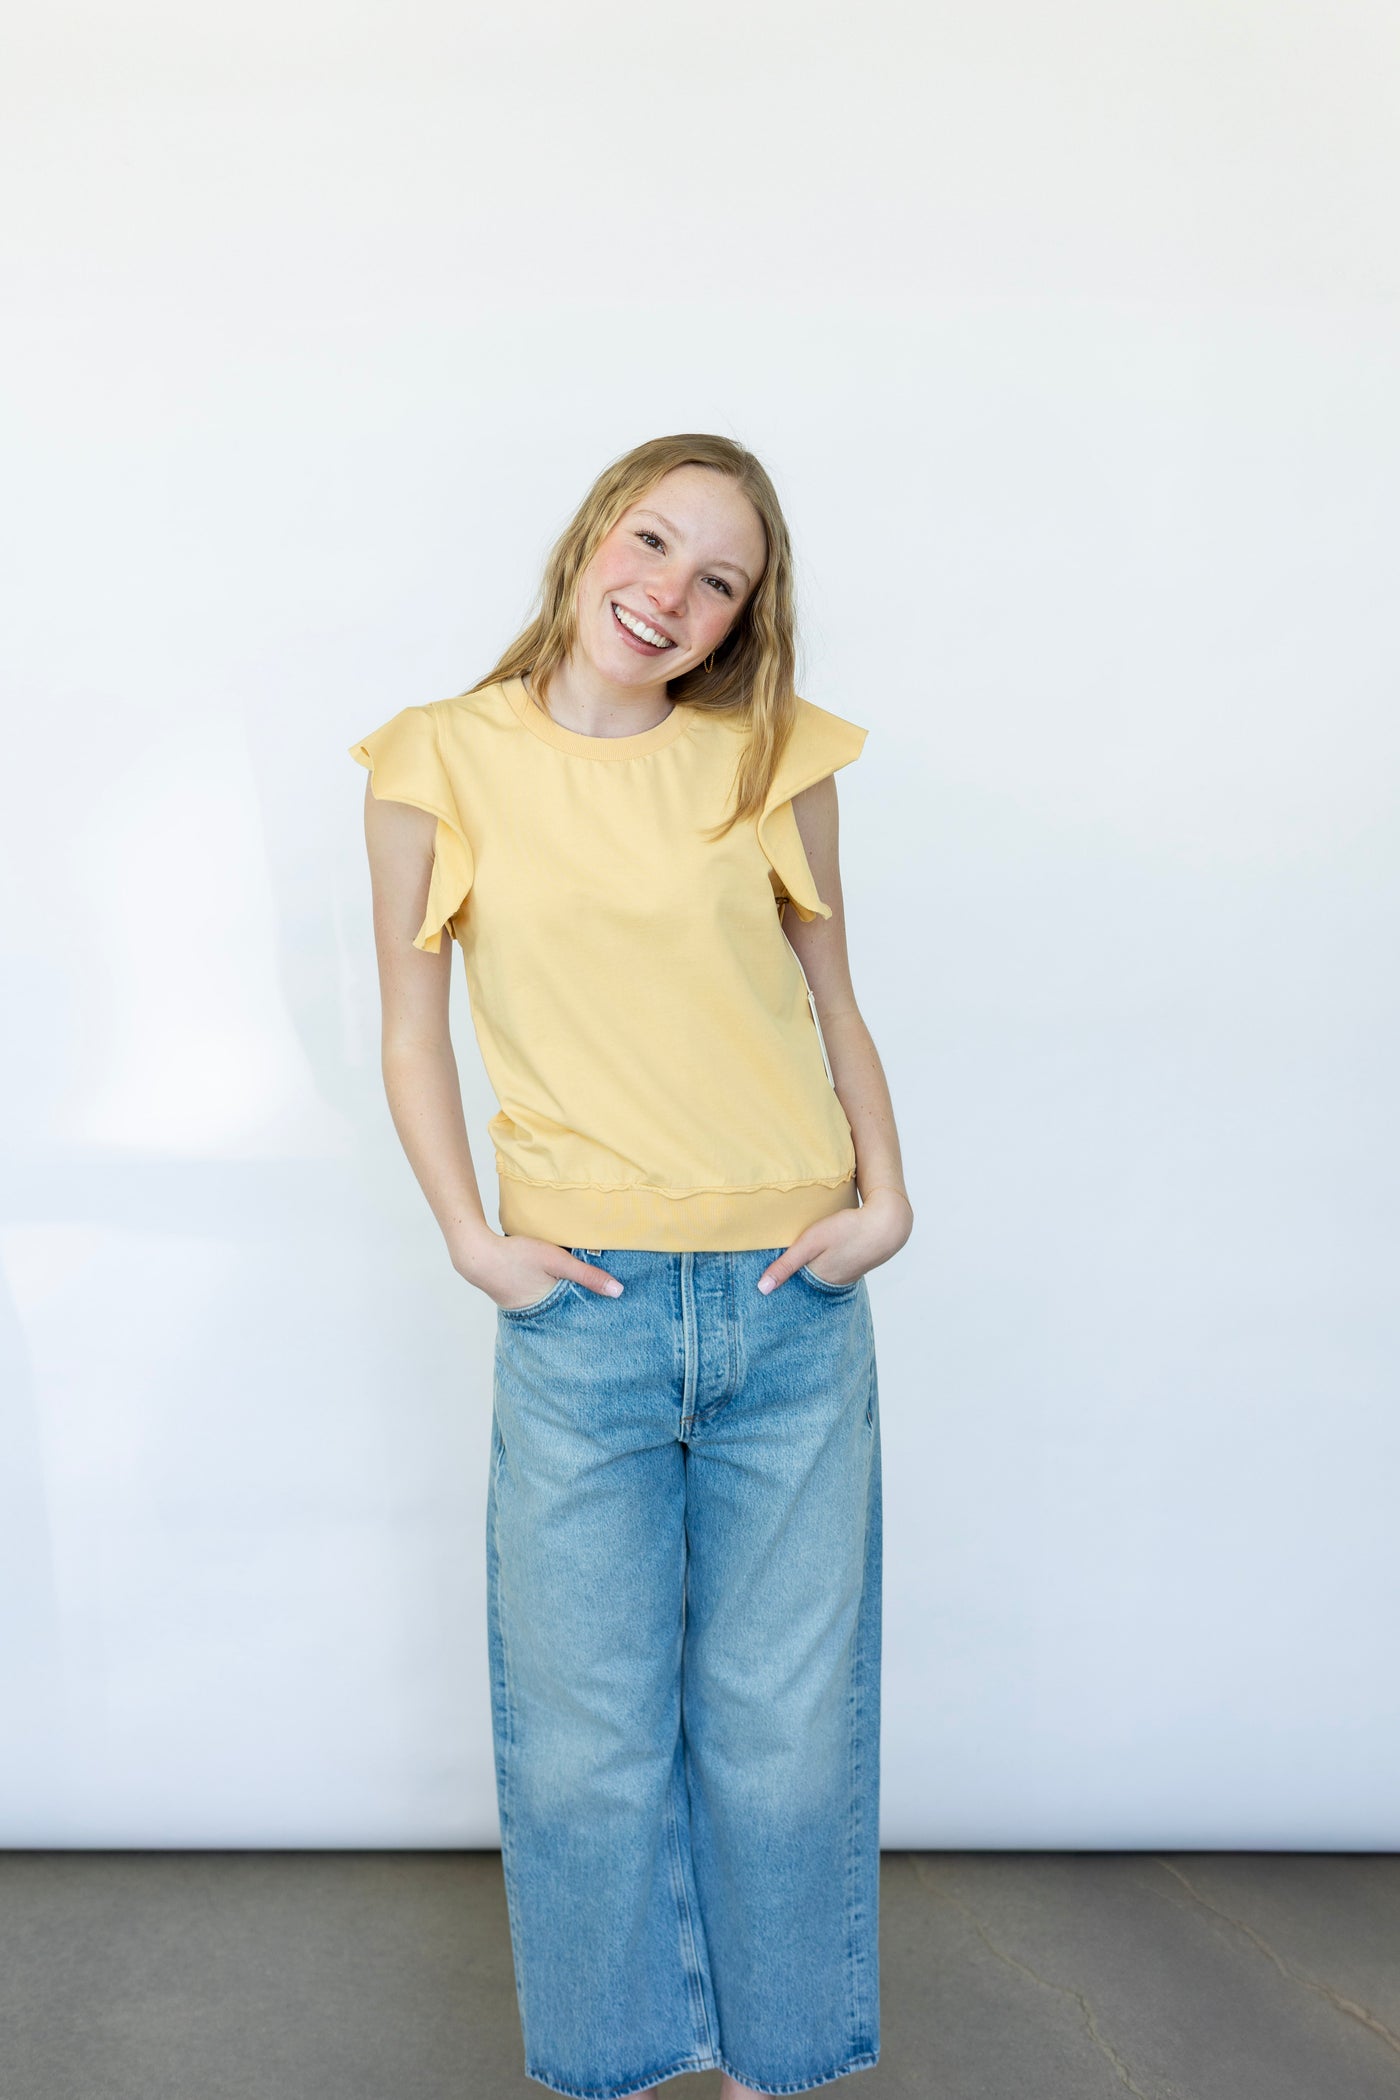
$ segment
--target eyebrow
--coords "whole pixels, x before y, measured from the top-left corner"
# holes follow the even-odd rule
[[[737,564],[717,560],[709,565],[715,569],[728,569],[742,578],[746,586],[751,586],[751,580],[747,571]],[[637,514],[651,516],[664,526],[668,532],[677,538],[683,537],[675,526],[661,514],[648,508],[638,510]]]

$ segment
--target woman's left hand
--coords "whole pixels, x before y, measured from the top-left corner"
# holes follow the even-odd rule
[[[907,1195],[888,1187],[872,1191],[857,1208],[847,1208],[806,1228],[760,1276],[757,1289],[769,1293],[802,1266],[810,1267],[820,1280],[836,1285],[851,1283],[898,1252],[912,1232],[913,1212]]]

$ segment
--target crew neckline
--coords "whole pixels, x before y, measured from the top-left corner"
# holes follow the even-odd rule
[[[508,700],[524,726],[543,741],[564,752],[600,761],[612,761],[647,755],[668,745],[685,732],[693,718],[693,709],[685,702],[674,702],[670,715],[646,730],[625,736],[605,737],[578,732],[558,723],[534,702],[525,687],[523,677],[516,675],[503,681]]]

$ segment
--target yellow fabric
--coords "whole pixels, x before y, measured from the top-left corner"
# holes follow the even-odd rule
[[[805,700],[761,815],[713,843],[701,834],[727,813],[744,725],[683,703],[655,728],[618,739],[584,736],[550,720],[515,677],[472,693],[404,709],[348,750],[371,774],[375,797],[419,806],[437,818],[433,877],[416,947],[438,953],[443,928],[461,945],[477,1041],[500,1108],[491,1120],[502,1230],[589,1247],[748,1249],[788,1243],[806,1225],[858,1201],[851,1130],[829,1078],[804,975],[782,928],[782,912],[828,917],[803,849],[790,798],[859,755],[868,731]]]

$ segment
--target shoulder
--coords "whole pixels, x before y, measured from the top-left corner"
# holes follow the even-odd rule
[[[780,769],[823,762],[829,766],[848,763],[859,754],[868,733],[866,728],[801,696],[796,696],[793,723],[779,759]],[[743,710],[712,710],[697,706],[694,710],[698,728],[717,741],[746,742],[751,733],[751,717]]]
[[[497,682],[428,703],[425,710],[432,718],[436,734],[444,747],[459,745],[485,725],[507,726],[518,722],[518,715],[512,703],[506,680]]]
[[[366,766],[382,754],[411,755],[425,761],[432,755],[443,755],[471,731],[473,725],[482,720],[511,719],[511,709],[501,684],[444,698],[406,705],[350,748],[352,756]]]
[[[413,804],[449,822],[457,822],[452,769],[446,762],[439,733],[438,702],[408,704],[348,747],[351,757],[369,772],[373,799]]]
[[[799,793],[858,758],[868,735],[866,727],[797,695],[790,729],[778,757],[764,799],[764,814],[771,813]],[[697,727],[713,747],[728,746],[731,759],[735,747],[745,745],[751,733],[751,719],[745,711],[697,709]]]
[[[868,733],[865,727],[799,696],[792,730],[778,761],[768,799],[770,804],[788,799],[859,757]]]

